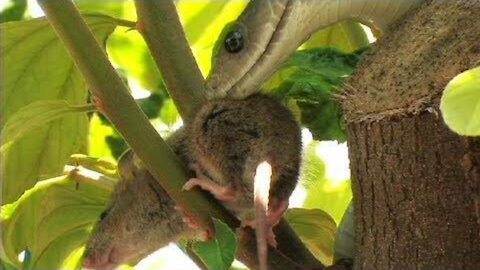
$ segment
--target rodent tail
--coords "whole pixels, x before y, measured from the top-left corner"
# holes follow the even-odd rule
[[[268,239],[269,226],[267,218],[270,185],[272,173],[271,165],[268,162],[264,161],[257,166],[254,182],[254,197],[256,229],[257,247],[257,253],[259,264],[259,270],[267,270]]]

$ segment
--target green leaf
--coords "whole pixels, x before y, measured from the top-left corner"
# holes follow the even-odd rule
[[[17,21],[22,19],[26,10],[27,6],[27,1],[25,0],[11,0],[7,2],[9,2],[0,14],[0,23],[2,23],[10,21]]]
[[[341,259],[355,259],[355,216],[354,211],[353,204],[354,203],[350,202],[339,225],[335,241],[334,250],[334,262],[335,262]]]
[[[184,1],[180,0],[175,3],[188,40],[198,64],[203,74],[206,75],[210,69],[212,49],[216,39],[225,24],[235,19],[240,13],[246,5],[247,1]],[[126,33],[124,29],[119,29],[114,32],[107,45],[109,56],[131,76],[137,80],[142,87],[153,92],[160,92],[165,91],[163,80],[159,71],[141,35],[136,31],[130,31]],[[100,10],[126,18],[133,20],[136,16],[134,6],[131,1],[113,2],[106,7],[99,5],[95,6],[91,0],[77,0],[80,4],[80,8],[86,10]]]
[[[2,206],[0,216],[2,223],[2,242],[5,253],[9,261],[19,267],[21,263],[17,258],[18,254],[27,248],[31,255],[30,269],[59,269],[64,259],[68,257],[70,253],[82,245],[88,238],[89,232],[103,210],[106,204],[110,194],[109,190],[98,188],[95,184],[83,183],[77,186],[76,182],[67,176],[62,176],[38,182],[33,188],[28,190],[14,203]]]
[[[315,140],[337,140],[341,142],[346,139],[342,116],[340,110],[339,103],[334,96],[336,90],[343,84],[346,79],[353,71],[360,59],[363,51],[352,54],[343,53],[337,50],[329,48],[319,48],[295,52],[264,86],[267,91],[271,91],[285,99],[294,100],[301,113],[301,121],[312,133]]]
[[[84,81],[69,55],[45,18],[31,20],[5,23],[0,25],[2,36],[0,40],[0,56],[2,73],[0,101],[0,121],[3,125],[22,108],[34,102],[50,100],[64,100],[72,105],[85,104],[87,97],[87,88]],[[8,203],[14,201],[26,189],[30,188],[40,179],[59,174],[71,153],[84,151],[86,144],[88,124],[86,116],[82,114],[70,114],[62,118],[44,125],[36,129],[18,140],[6,150],[2,152],[3,202]],[[99,41],[103,43],[116,26],[116,20],[108,16],[91,14],[84,17]]]
[[[163,122],[169,126],[171,126],[177,122],[180,118],[180,116],[174,104],[172,99],[168,98],[170,99],[166,99],[164,103],[160,112],[160,118]]]
[[[14,266],[9,263],[5,261],[4,260],[1,256],[0,258],[0,269],[9,270],[18,270],[19,268]]]
[[[3,150],[17,140],[29,132],[33,132],[37,129],[53,121],[65,116],[67,113],[80,112],[86,112],[95,108],[90,105],[73,106],[62,100],[52,100],[48,101],[40,101],[34,102],[22,108],[9,118],[2,130],[0,138],[0,150]]]
[[[350,186],[350,181],[342,180],[341,181],[330,179],[326,174],[326,168],[325,161],[317,155],[316,150],[320,142],[316,141],[312,141],[306,148],[304,155],[304,168],[302,168],[301,178],[307,191],[307,195],[304,202],[303,207],[308,208],[319,208],[331,215],[337,223],[340,221],[352,197],[352,192]]]
[[[108,124],[103,123],[98,114],[94,113],[90,119],[89,131],[88,136],[88,156],[103,157],[114,159],[114,158],[109,147],[105,140],[105,137],[112,136],[115,132],[112,126]]]
[[[186,36],[192,48],[193,53],[204,76],[208,73],[211,67],[212,50],[219,36],[226,24],[236,19],[248,3],[248,1],[193,1],[185,0],[176,2],[177,9],[185,30]]]
[[[145,42],[140,34],[136,31],[127,31],[122,28],[118,28],[109,39],[107,46],[107,50],[110,58],[124,70],[127,72],[128,76],[133,78],[138,81],[140,86],[152,92],[157,92],[166,91],[163,87],[164,83],[160,73],[150,53]]]
[[[208,241],[204,242],[197,242],[193,244],[193,249],[203,262],[207,265],[209,269],[213,269],[218,270],[228,269],[233,262],[236,251],[237,245],[235,233],[225,224],[218,219],[214,219],[215,228],[216,234],[214,238]]]
[[[333,255],[333,247],[336,231],[336,224],[332,217],[325,212],[319,209],[292,208],[287,210],[285,217],[291,227],[295,231],[302,241],[316,257],[324,264],[329,265],[332,263]]]
[[[166,94],[158,93],[151,93],[150,97],[135,100],[142,110],[147,116],[150,119],[158,117],[160,110],[163,109],[163,106],[168,98]]]
[[[357,50],[368,46],[370,43],[365,32],[360,23],[349,20],[343,21],[321,30],[311,36],[301,47],[303,49],[307,49],[317,47],[332,47],[340,50],[344,52],[351,53]]]
[[[121,155],[128,149],[128,146],[124,139],[116,132],[113,134],[105,137],[105,141],[109,148],[113,156],[117,161]]]
[[[460,74],[455,77],[449,82],[444,91],[441,99],[440,108],[443,118],[448,127],[458,134],[466,136],[480,136],[480,67],[476,67]]]
[[[72,251],[69,256],[64,259],[62,264],[61,269],[81,269],[82,267],[82,260],[85,249],[84,245]]]
[[[133,1],[124,0],[108,1],[86,0],[74,0],[76,6],[80,11],[85,12],[101,12],[101,13],[116,17],[124,17],[124,12],[129,7],[134,5]],[[128,19],[135,20],[137,14],[132,14],[132,16],[129,16]]]

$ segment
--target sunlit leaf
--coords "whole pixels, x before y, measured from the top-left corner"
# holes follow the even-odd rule
[[[65,116],[69,113],[84,112],[91,110],[92,106],[73,106],[62,100],[51,100],[47,101],[37,101],[23,107],[10,117],[2,130],[0,140],[0,150],[14,142],[18,139],[30,132],[34,132],[39,128],[50,123],[49,122],[54,121]]]
[[[134,5],[133,1],[127,0],[104,1],[92,0],[74,0],[75,4],[80,11],[85,12],[100,12],[108,15],[125,19],[129,19],[134,20],[136,16],[135,12],[125,12],[131,8],[132,11],[134,11],[133,6]],[[126,16],[126,13],[130,13],[132,16]]]
[[[14,203],[2,206],[0,215],[2,223],[2,245],[9,260],[18,267],[22,264],[17,258],[18,254],[28,248],[31,255],[31,269],[57,269],[61,266],[63,261],[73,251],[82,245],[87,239],[91,228],[104,208],[110,193],[109,190],[101,189],[94,185],[83,183],[78,186],[75,181],[67,176],[63,176],[38,182],[34,187],[28,190]]]
[[[319,144],[319,141],[314,141],[308,145],[306,150],[304,153],[304,167],[302,170],[302,180],[307,191],[307,195],[304,202],[303,207],[308,208],[319,208],[328,213],[332,216],[336,223],[340,221],[352,197],[352,194],[350,186],[350,181],[335,181],[327,177],[325,167],[325,162],[316,154],[316,148]]]
[[[360,24],[356,22],[348,20],[349,21],[343,21],[321,30],[311,36],[301,47],[302,49],[306,49],[318,47],[332,47],[340,50],[344,52],[350,53],[362,48],[366,47],[370,43],[364,30]]]
[[[209,269],[215,269],[217,270],[228,269],[233,262],[237,246],[236,237],[234,232],[225,224],[218,219],[214,219],[215,228],[216,234],[214,238],[208,241],[204,242],[197,242],[193,244],[193,249],[203,262],[207,265]]]
[[[350,202],[340,223],[338,229],[335,241],[334,250],[334,261],[337,261],[341,259],[355,259],[355,219],[354,210],[352,202]]]
[[[0,40],[0,53],[2,76],[0,83],[1,92],[0,97],[0,122],[4,124],[18,111],[23,107],[31,103],[38,101],[62,99],[73,105],[85,104],[87,95],[87,88],[84,81],[69,55],[45,18],[31,20],[5,23],[0,25],[2,36]],[[5,151],[2,158],[3,198],[4,203],[12,202],[26,189],[30,188],[37,181],[41,178],[47,178],[60,172],[70,155],[85,148],[86,143],[88,123],[84,115],[78,114],[72,114],[38,128],[23,137]],[[110,17],[101,15],[86,15],[85,18],[98,39],[102,44],[115,27],[115,20]]]
[[[332,263],[333,255],[333,247],[336,231],[336,225],[332,217],[325,212],[319,209],[292,208],[287,210],[285,217],[289,224],[312,253],[323,263],[329,265]]]
[[[164,91],[163,86],[162,78],[149,51],[145,42],[138,31],[128,31],[124,28],[118,28],[109,39],[107,45],[107,52],[114,62],[119,65],[122,69],[126,71],[128,75],[137,80],[140,86],[147,90],[154,92]]]
[[[23,17],[27,7],[27,0],[6,0],[4,0],[9,2],[7,3],[5,8],[1,11],[0,16],[0,23],[4,23],[4,22],[21,20]]]
[[[105,138],[115,133],[112,126],[104,124],[96,113],[92,115],[90,121],[88,137],[88,154],[89,156],[110,158],[114,159],[110,149],[106,143]]]
[[[319,181],[325,177],[326,167],[325,163],[316,153],[316,148],[320,142],[317,141],[313,141],[304,148],[303,157],[304,160],[300,175],[303,182],[306,186],[308,186],[315,182]]]
[[[107,51],[110,58],[126,72],[128,76],[138,81],[139,85],[147,90],[154,92],[164,91],[161,76],[156,66],[142,37],[138,31],[122,27],[115,30],[108,40],[107,45]],[[135,22],[137,17],[134,2],[129,0],[109,1],[87,0],[75,0],[76,4],[81,11],[93,11],[105,13],[117,17]]]
[[[85,246],[82,246],[74,250],[63,260],[63,265],[62,263],[61,269],[79,269],[81,268],[82,258],[85,248]]]
[[[177,122],[180,118],[179,114],[174,104],[172,99],[166,99],[164,103],[160,112],[160,119],[166,124],[171,126],[172,125]]]
[[[9,270],[18,270],[18,267],[14,266],[6,261],[5,261],[3,257],[0,257],[0,269]]]
[[[248,1],[199,1],[183,0],[176,3],[180,18],[184,27],[186,35],[199,66],[204,76],[209,72],[211,65],[212,50],[219,35],[226,24],[236,19],[248,3]]]
[[[480,136],[480,67],[478,67],[464,72],[458,75],[449,82],[444,91],[441,99],[440,108],[444,121],[452,130],[461,135],[468,136]]]
[[[127,145],[122,137],[115,130],[113,126],[108,119],[101,114],[93,114],[90,121],[89,140],[89,149],[88,153],[90,156],[101,157],[116,159],[124,152],[127,147]],[[169,112],[167,116],[173,119],[178,119],[179,115],[174,105],[162,107],[168,97],[167,93],[159,92],[157,93],[152,93],[146,98],[137,99],[135,100],[147,117],[153,121],[158,120],[162,113]]]

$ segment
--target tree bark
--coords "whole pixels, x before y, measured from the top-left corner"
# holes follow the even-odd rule
[[[356,218],[356,248],[355,269],[478,269],[480,265],[480,139],[463,137],[455,134],[446,127],[439,113],[439,100],[444,87],[455,75],[480,64],[480,1],[428,1],[394,25],[363,61],[349,82],[342,101],[346,122],[352,178],[352,185]]]

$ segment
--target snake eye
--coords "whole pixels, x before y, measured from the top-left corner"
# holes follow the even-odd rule
[[[241,32],[239,31],[232,31],[227,34],[224,42],[225,48],[228,52],[232,53],[236,53],[243,49],[244,45],[244,38]]]

